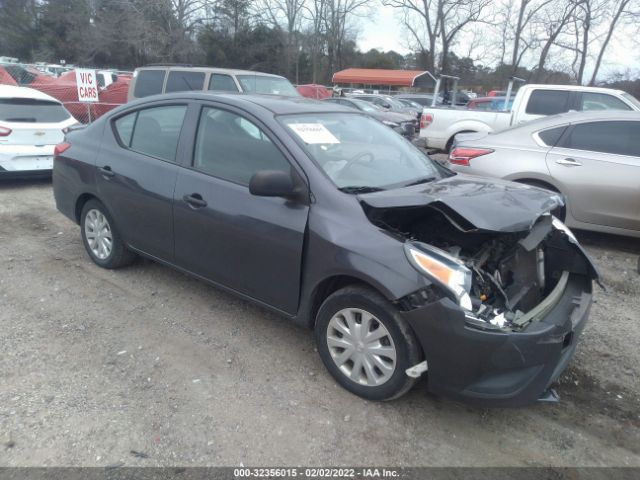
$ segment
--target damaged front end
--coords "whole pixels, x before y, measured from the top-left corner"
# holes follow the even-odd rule
[[[428,370],[429,388],[432,392],[487,405],[524,405],[549,396],[548,389],[568,364],[587,319],[592,300],[591,290],[592,280],[599,280],[597,271],[570,231],[546,210],[523,220],[519,229],[508,228],[482,229],[442,202],[387,208],[362,203],[370,221],[403,241],[408,260],[420,272],[432,281],[430,285],[399,299],[397,303],[404,317],[414,330],[424,350],[426,362],[407,373],[417,375]],[[491,221],[499,226],[499,214]]]
[[[438,287],[464,310],[469,322],[479,328],[518,331],[545,315],[566,288],[570,273],[581,274],[597,279],[598,275],[594,267],[569,230],[557,219],[547,212],[539,216],[529,230],[514,232],[497,232],[478,230],[465,218],[455,218],[455,214],[433,206],[385,209],[368,209],[367,214],[374,224],[404,238],[407,257],[414,267],[431,278]],[[419,296],[413,295],[403,300],[405,308],[411,308],[420,303]]]

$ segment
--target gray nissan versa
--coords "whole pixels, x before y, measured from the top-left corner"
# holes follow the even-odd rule
[[[313,329],[321,358],[331,375],[346,389],[367,399],[386,400],[401,396],[424,374],[431,392],[487,405],[524,405],[540,399],[556,399],[550,387],[567,366],[586,322],[592,300],[592,282],[599,275],[569,229],[549,213],[564,202],[559,195],[536,187],[454,173],[440,166],[386,126],[354,110],[324,102],[277,97],[186,92],[145,98],[111,111],[87,127],[71,131],[57,148],[52,177],[57,208],[80,226],[84,246],[92,260],[103,268],[125,267],[139,254],[157,260],[275,311]]]

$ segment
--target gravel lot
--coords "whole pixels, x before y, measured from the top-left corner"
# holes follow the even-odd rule
[[[591,319],[574,360],[557,387],[563,400],[558,404],[540,404],[522,409],[476,409],[429,395],[423,382],[406,397],[390,403],[368,403],[340,389],[325,371],[314,347],[311,333],[258,308],[172,270],[144,260],[118,272],[102,270],[90,262],[82,247],[79,228],[55,210],[50,182],[0,183],[0,466],[80,465],[85,466],[124,465],[369,465],[410,466],[595,465],[640,466],[640,276],[636,269],[640,246],[637,240],[583,233],[579,235],[602,271],[608,292],[598,289]]]

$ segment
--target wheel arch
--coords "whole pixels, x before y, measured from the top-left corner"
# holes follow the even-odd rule
[[[464,133],[475,133],[480,131],[482,130],[472,129],[468,129],[468,128],[456,132],[451,135],[446,142],[445,147],[445,152],[449,153],[451,150],[456,135]]]
[[[337,274],[325,278],[316,284],[310,294],[306,310],[304,317],[306,325],[310,328],[315,327],[316,316],[323,302],[332,294],[339,290],[348,286],[359,286],[373,290],[385,298],[390,296],[372,282],[349,274]]]
[[[100,201],[94,194],[88,193],[82,193],[77,199],[75,204],[74,213],[75,219],[77,224],[80,225],[81,223],[81,216],[82,210],[85,204],[89,201],[93,199]]]
[[[507,179],[515,182],[542,187],[558,193],[562,193],[559,187],[547,179],[543,179],[537,178],[533,176],[529,177],[529,176],[518,178],[509,178]]]

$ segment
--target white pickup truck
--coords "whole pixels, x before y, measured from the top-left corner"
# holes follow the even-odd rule
[[[603,88],[562,85],[542,85],[531,84],[520,87],[515,97],[511,111],[480,111],[463,108],[455,108],[439,106],[423,108],[420,125],[420,136],[426,144],[427,148],[449,151],[457,134],[471,132],[489,132],[500,131],[510,126],[533,120],[544,116],[564,113],[573,110],[579,111],[590,110],[631,110],[640,111],[640,102],[633,96],[623,91]]]

